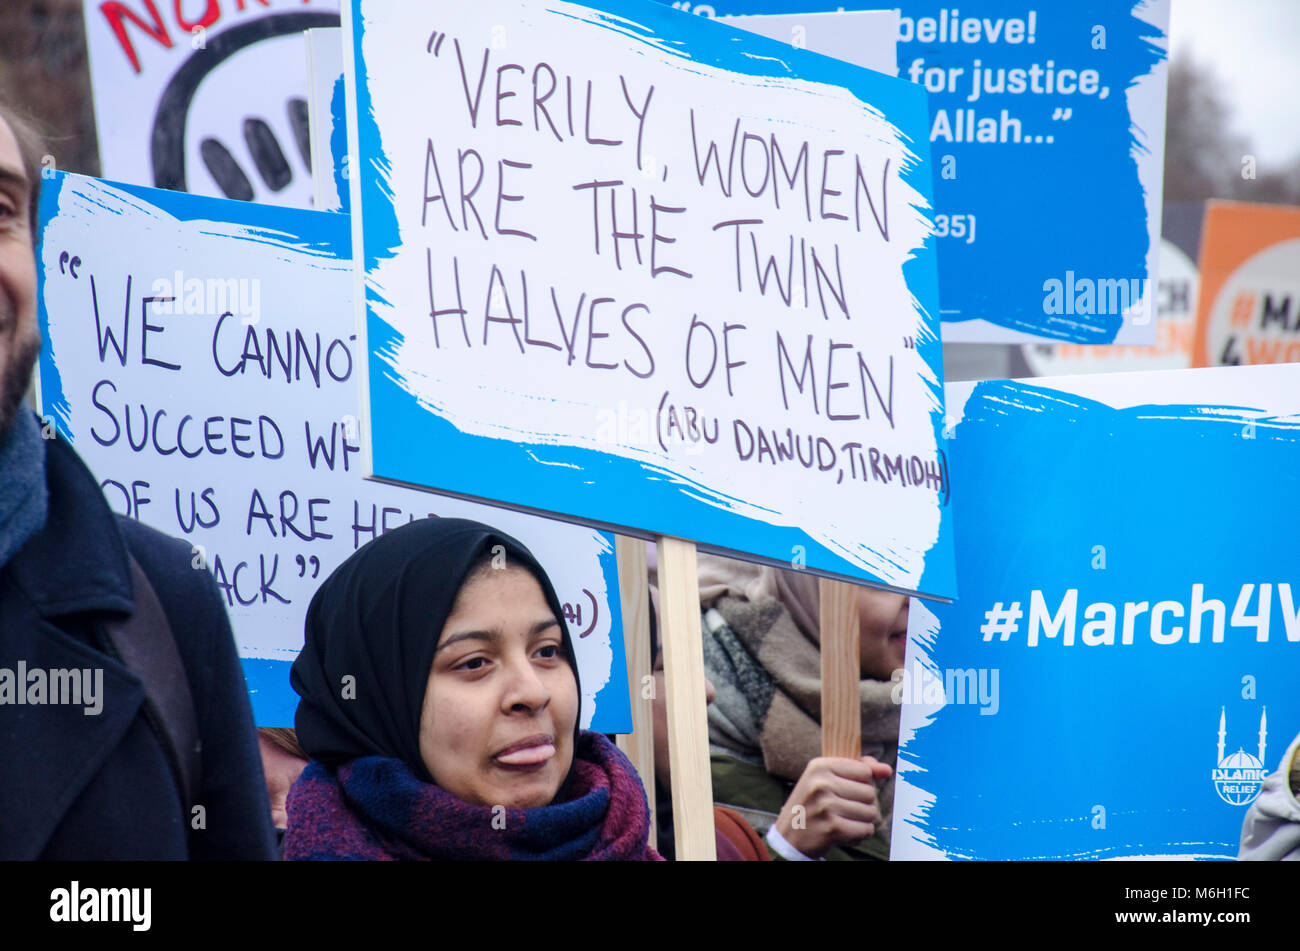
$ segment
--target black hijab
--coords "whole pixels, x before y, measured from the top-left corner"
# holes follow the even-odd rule
[[[342,563],[323,583],[311,601],[306,617],[304,647],[291,669],[291,684],[300,697],[295,720],[298,740],[309,757],[331,765],[367,755],[402,759],[424,782],[432,782],[419,751],[419,729],[424,696],[437,643],[463,582],[476,563],[502,545],[507,565],[524,567],[534,576],[559,624],[565,656],[579,681],[572,643],[559,600],[544,570],[525,546],[510,536],[485,525],[465,519],[423,518],[373,539]]]

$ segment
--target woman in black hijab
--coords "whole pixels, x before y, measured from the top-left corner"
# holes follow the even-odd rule
[[[469,520],[432,518],[417,521],[373,540],[344,562],[322,585],[308,609],[304,648],[292,669],[291,682],[301,698],[296,718],[297,737],[312,761],[289,794],[286,859],[649,859],[659,857],[647,846],[648,814],[639,779],[621,753],[601,735],[579,730],[579,687],[573,648],[557,596],[544,571],[524,546],[506,534]]]

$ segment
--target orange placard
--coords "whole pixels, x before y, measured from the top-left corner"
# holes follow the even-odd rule
[[[1215,201],[1208,203],[1200,254],[1200,287],[1193,366],[1300,362],[1300,207]]]

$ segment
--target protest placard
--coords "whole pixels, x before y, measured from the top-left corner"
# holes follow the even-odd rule
[[[944,342],[1026,343],[1049,338],[1069,343],[1153,344],[1163,159],[1168,0],[1110,0],[1104,3],[1039,5],[990,0],[902,0],[898,52],[899,77],[922,85],[929,92],[933,118],[928,128],[934,164],[935,219],[939,259]],[[817,0],[721,0],[708,4],[673,4],[702,15],[817,13],[832,6]]]
[[[1250,507],[1246,500],[1289,500],[1300,490],[1300,367],[1280,366],[1132,373],[948,385],[952,465],[966,493],[955,513],[962,597],[949,606],[912,601],[907,664],[895,677],[895,700],[904,703],[892,841],[895,858],[1034,859],[1236,856],[1244,811],[1300,728],[1300,566],[1295,559],[1295,519]]]
[[[1202,291],[1197,314],[1194,366],[1203,366],[1300,362],[1300,208],[1239,202],[1213,201],[1207,204],[1201,254]]]
[[[74,445],[100,481],[111,507],[191,543],[194,568],[212,571],[231,617],[259,725],[292,726],[297,699],[289,685],[288,668],[302,645],[305,610],[319,583],[355,549],[388,530],[425,516],[467,517],[499,528],[529,545],[556,585],[577,653],[584,725],[614,733],[631,728],[612,538],[598,531],[364,480],[359,465],[361,434],[355,373],[361,358],[353,323],[350,227],[346,216],[195,196],[55,174],[41,188],[41,329],[46,341],[39,363],[40,399],[47,422]]]
[[[375,476],[651,535],[673,535],[755,558],[941,597],[953,595],[945,505],[950,490],[942,448],[939,351],[924,93],[903,82],[651,4],[491,4],[437,9],[351,3],[347,61],[353,221],[364,279],[370,467]]]
[[[309,207],[312,197],[305,52],[300,34],[306,29],[338,25],[339,0],[261,0],[254,4],[187,4],[150,0],[116,0],[83,4],[102,175],[109,179],[287,206]]]

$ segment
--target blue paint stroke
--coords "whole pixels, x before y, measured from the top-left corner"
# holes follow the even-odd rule
[[[594,694],[594,713],[590,728],[605,733],[633,733],[631,702],[631,690],[638,686],[629,683],[623,672],[627,670],[627,660],[617,563],[613,535],[600,532],[602,543],[599,560],[607,594],[607,601],[611,614],[609,621],[609,639],[611,651],[610,675],[604,686]]]
[[[294,727],[298,696],[290,686],[290,671],[293,661],[240,657],[252,707],[255,724],[260,727]]]
[[[45,252],[44,237],[49,224],[59,211],[63,189],[68,177],[65,172],[52,171],[42,174],[41,188],[37,212],[38,218],[38,246],[36,250],[37,306],[37,317],[42,340],[37,367],[40,384],[41,412],[51,419],[59,436],[73,443],[74,435],[71,425],[71,414],[49,329],[49,316],[46,306],[46,270],[42,263]]]
[[[320,258],[347,260],[351,257],[351,237],[346,218],[331,221],[329,216],[322,212],[204,196],[105,180],[87,179],[97,185],[102,184],[138,199],[142,204],[142,209],[156,215],[154,209],[182,222],[211,222],[220,227],[221,231],[204,231],[200,233],[223,237],[236,228],[245,229],[244,237]]]
[[[363,51],[365,35],[365,18],[362,10],[363,0],[349,0],[352,4],[355,92],[359,148],[358,163],[361,167],[350,171],[359,178],[365,237],[361,251],[361,264],[366,274],[372,273],[381,260],[391,258],[402,242],[394,205],[394,197],[391,187],[391,164],[384,149],[369,92],[368,73]],[[387,303],[380,294],[372,291],[371,282],[366,281],[367,301]],[[376,338],[370,338],[369,347],[374,352]]]
[[[922,840],[954,858],[1057,859],[1160,855],[1236,856],[1244,808],[1221,801],[1212,782],[1221,707],[1227,714],[1227,752],[1256,752],[1261,709],[1267,707],[1269,772],[1300,727],[1300,694],[1295,690],[1300,644],[1287,641],[1277,584],[1288,581],[1300,601],[1294,501],[1300,494],[1300,423],[1240,407],[1147,405],[1118,410],[1068,393],[1005,380],[977,384],[949,448],[958,492],[954,527],[963,597],[951,605],[927,605],[940,621],[929,655],[938,670],[999,670],[998,713],[982,716],[979,704],[947,704],[899,754],[925,771],[910,773],[912,783],[937,798],[920,824]],[[1194,582],[1226,606],[1224,643],[1210,643],[1211,616],[1206,615],[1200,643],[1187,644],[1188,618],[1165,617],[1162,627],[1184,626],[1183,640],[1165,646],[1151,641],[1149,613],[1138,616],[1132,645],[1119,644],[1124,602],[1178,601],[1188,607]],[[1039,588],[1052,613],[1070,588],[1078,588],[1076,642],[1067,648],[1055,637],[1027,647],[1030,592]],[[1229,623],[1243,582],[1257,585],[1245,613],[1255,614],[1260,583],[1272,583],[1270,640],[1258,644],[1255,629]],[[1115,645],[1088,646],[1080,640],[1087,606],[1104,600],[1119,607]],[[982,639],[985,611],[1020,601],[1021,627],[1008,641]],[[1243,699],[1243,676],[1256,677],[1254,699]],[[1105,809],[1105,828],[1095,828],[1096,805]],[[1104,569],[1094,568],[1097,546],[1104,546]]]
[[[341,202],[339,211],[346,214],[351,210],[351,191],[347,176],[346,164],[348,155],[346,120],[345,80],[340,76],[333,85],[330,108],[330,116],[331,128],[329,141],[334,185]]]
[[[997,325],[1053,339],[1089,344],[1112,343],[1122,324],[1121,314],[1051,315],[1044,312],[1044,281],[1065,280],[1067,269],[1088,280],[1146,279],[1149,235],[1145,198],[1134,153],[1146,150],[1145,137],[1130,116],[1125,91],[1165,60],[1165,51],[1155,44],[1164,34],[1136,16],[1143,0],[1101,0],[1088,4],[1062,3],[1037,7],[1035,44],[898,43],[899,76],[906,79],[911,61],[923,58],[925,67],[964,67],[954,91],[930,94],[931,115],[946,109],[950,123],[957,109],[974,109],[977,117],[1001,118],[1003,108],[1020,121],[1023,135],[1053,135],[1053,144],[932,142],[933,154],[955,157],[956,178],[934,177],[935,212],[978,215],[978,239],[973,245],[956,238],[938,242],[943,320],[952,322],[981,318]],[[1097,69],[1110,95],[984,95],[969,103],[973,60],[978,57],[982,68],[1021,67],[1053,60],[1057,68]],[[962,18],[1023,18],[1034,5],[1012,0],[899,0],[903,17],[938,19],[941,10],[959,9]],[[708,4],[719,15],[821,13],[835,6],[819,0],[722,0]],[[1105,48],[1093,49],[1093,26],[1105,26]],[[1053,111],[1061,107],[1073,108],[1070,120],[1052,121]],[[850,8],[871,9],[868,4],[849,4]]]

